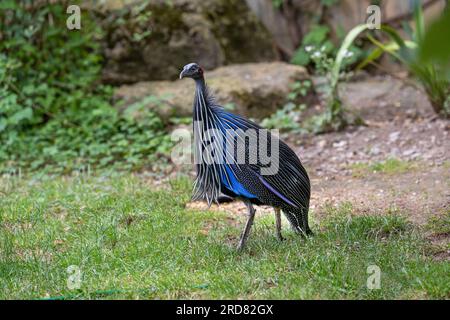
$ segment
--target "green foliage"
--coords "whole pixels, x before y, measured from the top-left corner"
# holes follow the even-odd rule
[[[348,67],[353,65],[364,57],[366,53],[362,49],[355,45],[356,36],[363,31],[356,28],[345,35],[341,45],[338,49],[330,39],[330,27],[317,24],[312,26],[310,31],[304,36],[301,46],[297,49],[292,58],[291,62],[300,65],[312,65],[315,73],[326,77],[327,82],[323,91],[326,96],[326,109],[324,113],[310,118],[305,121],[305,125],[308,131],[319,133],[340,130],[350,123],[358,124],[363,122],[359,117],[349,117],[339,97],[338,90],[338,84],[339,80],[342,76],[340,71],[345,71]],[[321,2],[324,5],[333,5],[334,1]]]
[[[34,171],[38,170],[60,173],[87,166],[103,168],[115,165],[127,169],[138,168],[157,157],[157,152],[166,152],[169,144],[160,119],[153,113],[148,110],[138,121],[116,111],[111,104],[112,91],[110,87],[98,84],[102,61],[97,40],[102,36],[102,31],[86,10],[82,10],[82,30],[67,30],[66,25],[67,15],[65,11],[68,5],[65,1],[51,4],[44,2],[23,1],[2,1],[2,9],[6,15],[0,20],[0,53],[0,172],[9,168],[22,168]]]
[[[313,63],[314,67],[314,72],[319,75],[326,76],[328,76],[327,75],[331,69],[333,64],[333,59],[332,55],[328,52],[325,46],[322,46],[322,48],[315,50],[313,49],[316,47],[306,47],[306,49],[309,53],[310,55],[310,59]]]
[[[339,81],[342,76],[341,72],[344,68],[346,61],[353,58],[354,54],[350,49],[353,45],[354,41],[359,34],[367,29],[367,25],[362,25],[356,27],[349,32],[344,39],[334,59],[328,56],[325,48],[315,51],[311,56],[316,66],[316,70],[325,75],[327,80],[327,84],[325,89],[326,99],[326,109],[324,113],[315,116],[309,119],[305,123],[308,130],[317,133],[321,133],[331,131],[341,130],[350,123],[357,124],[362,124],[362,119],[350,115],[342,104],[339,94],[338,87]]]
[[[160,119],[150,112],[138,122],[121,115],[115,110],[108,106],[103,108],[97,105],[93,105],[93,109],[80,115],[76,125],[65,124],[63,119],[50,119],[44,126],[32,128],[25,131],[10,131],[2,136],[2,145],[0,149],[0,170],[8,168],[26,168],[32,171],[40,170],[41,172],[56,173],[66,173],[88,167],[101,169],[114,167],[118,169],[137,169],[156,160],[159,155],[166,154],[171,143],[164,131],[163,125]],[[87,103],[96,103],[91,100]]]
[[[123,29],[131,31],[130,37],[133,42],[139,42],[145,39],[150,36],[152,32],[151,28],[149,28],[149,24],[154,13],[147,8],[151,0],[142,0],[137,2],[130,6],[124,6],[114,11],[114,14],[110,14],[106,17],[106,21],[105,25],[117,27],[122,26],[127,26]]]
[[[313,133],[318,134],[333,131],[337,131],[341,130],[345,128],[349,122],[345,114],[345,110],[340,99],[329,99],[327,102],[326,109],[323,113],[313,116],[305,120],[304,125],[306,130]]]
[[[419,49],[420,53],[419,53],[421,61],[426,62],[435,61],[439,62],[443,64],[447,67],[447,71],[449,71],[450,57],[450,42],[448,39],[446,32],[442,32],[445,30],[450,30],[450,10],[448,7],[440,17],[433,23],[429,27],[426,31],[424,36],[422,45]]]
[[[368,26],[366,25],[361,25],[356,27],[349,31],[349,32],[344,39],[341,46],[336,54],[336,58],[331,70],[331,87],[333,97],[337,94],[337,87],[339,79],[340,73],[342,69],[346,59],[352,51],[348,51],[353,44],[358,35],[367,30]]]
[[[262,126],[268,129],[276,129],[284,131],[301,131],[300,123],[301,117],[302,112],[306,109],[306,105],[297,105],[291,102],[289,102],[269,117],[264,119],[261,123]]]
[[[321,4],[327,7],[330,7],[337,3],[337,0],[320,0]],[[280,8],[283,4],[285,0],[272,0],[272,3],[275,8]]]
[[[99,29],[92,23],[88,23],[88,17],[82,16],[83,28],[79,31],[69,31],[66,27],[66,18],[65,7],[61,4],[50,5],[45,3],[32,5],[27,1],[9,1],[4,4],[5,18],[1,20],[0,28],[2,36],[0,44],[0,77],[1,97],[0,104],[2,128],[25,128],[30,125],[43,124],[51,114],[55,114],[63,110],[75,110],[79,108],[80,100],[83,94],[96,92],[91,88],[96,88],[94,84],[101,67],[97,43],[91,40],[99,35]]]
[[[272,4],[275,8],[279,8],[283,5],[284,1],[285,0],[272,0]]]
[[[310,80],[305,80],[301,81],[295,81],[291,86],[291,91],[288,95],[288,99],[291,101],[295,101],[299,96],[304,97],[308,95],[312,88],[312,84]]]
[[[321,3],[325,6],[330,7],[334,5],[339,1],[337,0],[320,0]]]
[[[450,110],[449,106],[450,96],[450,76],[448,60],[444,59],[449,55],[446,51],[446,40],[442,40],[442,44],[438,44],[439,40],[438,36],[429,32],[441,33],[445,29],[440,30],[435,28],[442,28],[449,24],[450,14],[448,9],[444,12],[442,16],[435,24],[433,28],[426,34],[422,9],[420,1],[415,1],[414,15],[415,23],[415,29],[410,40],[403,39],[399,32],[389,26],[383,25],[381,31],[390,38],[391,42],[386,44],[371,36],[368,37],[377,48],[363,61],[359,67],[362,67],[369,63],[373,63],[380,56],[382,52],[388,53],[404,64],[422,85],[435,112],[444,117],[450,117]]]
[[[338,49],[330,39],[330,28],[325,25],[313,25],[308,33],[303,37],[301,45],[295,52],[291,60],[291,63],[304,66],[310,65],[314,65],[314,71],[319,74],[323,74],[327,69],[326,67],[321,65],[321,63],[326,62],[321,58],[325,57],[332,61],[336,55]],[[365,53],[362,49],[352,43],[353,44],[346,49],[349,53],[343,64],[343,69],[345,69],[359,61],[364,57]]]
[[[263,120],[261,123],[262,126],[269,129],[276,129],[284,131],[301,131],[301,125],[300,127],[302,113],[306,108],[306,104],[300,104],[300,105],[296,103],[298,97],[306,97],[309,93],[311,89],[312,85],[311,80],[295,81],[291,86],[291,91],[288,95],[289,102],[269,117]]]
[[[308,33],[303,37],[301,46],[297,49],[293,56],[291,60],[292,63],[305,66],[311,62],[311,57],[310,53],[311,49],[320,48],[320,50],[326,53],[330,53],[333,51],[334,47],[333,43],[328,39],[329,37],[330,27],[323,25],[313,25]]]

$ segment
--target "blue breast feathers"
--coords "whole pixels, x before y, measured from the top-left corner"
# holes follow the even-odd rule
[[[239,196],[247,198],[258,198],[247,190],[237,179],[232,169],[229,164],[224,164],[221,169],[221,177],[220,177],[222,185],[230,191]],[[235,130],[241,127],[237,120],[238,117],[219,108],[215,110],[219,120],[217,123],[218,127],[225,136],[226,134],[226,130],[229,129]],[[226,153],[227,146],[226,145],[226,139],[224,139],[223,152]]]
[[[226,188],[234,193],[238,196],[244,197],[247,198],[257,198],[256,196],[251,193],[247,190],[245,188],[237,179],[232,170],[229,166],[225,164],[223,167],[226,170],[222,172],[221,177],[221,181],[222,183]],[[225,175],[225,171],[228,177],[228,180]]]

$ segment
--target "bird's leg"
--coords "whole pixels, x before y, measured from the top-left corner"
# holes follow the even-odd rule
[[[285,240],[284,239],[282,236],[281,231],[281,219],[280,208],[274,208],[275,210],[276,228],[276,234],[277,238],[281,241]]]
[[[240,251],[244,248],[248,237],[250,233],[250,229],[251,229],[253,223],[256,210],[254,208],[250,201],[246,200],[243,201],[246,205],[248,209],[248,219],[246,223],[245,227],[241,235],[237,249]]]

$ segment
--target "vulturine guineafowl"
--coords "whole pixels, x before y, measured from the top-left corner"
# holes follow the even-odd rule
[[[312,234],[308,224],[308,215],[310,196],[310,183],[308,175],[295,153],[283,142],[253,122],[248,120],[241,116],[230,113],[216,103],[208,91],[202,68],[197,63],[190,63],[184,67],[180,75],[180,79],[186,77],[194,79],[196,84],[193,111],[194,146],[195,154],[196,172],[197,176],[194,185],[193,200],[206,200],[210,206],[212,202],[218,202],[223,195],[233,198],[241,198],[248,208],[248,219],[238,245],[239,251],[244,247],[254,220],[255,212],[253,204],[269,205],[275,208],[276,226],[277,237],[282,241],[280,209],[284,213],[294,230],[301,235],[308,235]]]

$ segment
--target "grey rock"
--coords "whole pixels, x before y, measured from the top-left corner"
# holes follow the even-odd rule
[[[197,62],[207,70],[234,63],[272,61],[279,59],[270,34],[250,11],[243,0],[174,0],[170,1],[158,0],[149,1],[138,14],[127,8],[137,9],[140,2],[136,0],[123,0],[121,1],[104,1],[101,6],[94,6],[93,10],[100,19],[105,35],[102,39],[102,48],[105,61],[102,77],[103,82],[118,85],[153,80],[175,80],[181,67],[190,62]],[[147,35],[141,38],[142,33]]]
[[[233,108],[233,112],[256,119],[261,119],[271,114],[288,102],[287,96],[291,89],[291,85],[297,81],[309,79],[307,71],[302,67],[280,62],[254,63],[225,66],[205,74],[209,88],[216,98],[217,102],[223,106],[227,104]],[[195,84],[190,78],[176,81],[152,81],[120,86],[115,92],[114,97],[116,101],[122,100],[123,109],[132,104],[150,95],[158,97],[163,103],[149,103],[147,107],[157,112],[165,121],[174,116],[180,117],[191,116]],[[298,97],[298,103],[308,103],[314,100],[314,95],[304,97]]]

